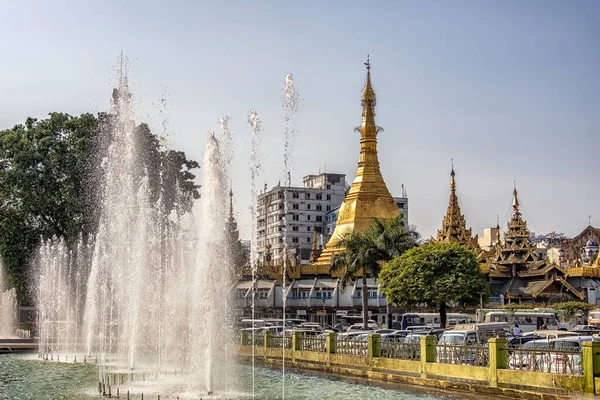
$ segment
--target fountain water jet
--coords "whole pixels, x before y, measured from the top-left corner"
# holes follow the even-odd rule
[[[0,258],[0,338],[10,338],[17,332],[15,331],[17,322],[17,311],[16,288],[8,288],[8,284],[2,260]]]
[[[154,167],[144,154],[145,140],[143,126],[136,126],[133,97],[129,89],[125,60],[117,87],[114,91],[111,118],[104,137],[106,154],[102,162],[103,185],[99,189],[101,193],[99,228],[87,243],[68,244],[60,239],[47,240],[40,248],[36,268],[40,275],[37,300],[40,311],[40,350],[55,359],[57,350],[64,354],[81,351],[80,359],[96,359],[99,363],[99,382],[104,385],[117,375],[126,372],[158,377],[163,368],[178,370],[185,368],[190,375],[189,390],[195,390],[199,382],[205,392],[222,392],[222,377],[228,366],[221,350],[229,348],[228,313],[222,304],[230,304],[227,298],[231,290],[229,261],[225,249],[225,225],[227,218],[227,187],[231,154],[230,137],[223,138],[223,144],[212,134],[208,134],[203,166],[203,191],[201,200],[195,203],[192,217],[181,205],[185,200],[176,183],[175,193],[166,191],[162,173],[157,177],[149,172]]]
[[[284,111],[284,167],[285,187],[291,187],[291,181],[292,147],[295,140],[295,136],[297,132],[295,128],[295,119],[299,104],[299,95],[293,84],[293,75],[290,73],[285,76],[284,83],[284,101],[283,105]],[[283,220],[284,224],[283,230],[284,234],[284,241],[282,283],[282,310],[283,324],[285,327],[286,313],[286,284],[288,256],[288,213],[288,190],[284,190],[284,216]],[[285,346],[282,351],[282,397],[285,398]]]

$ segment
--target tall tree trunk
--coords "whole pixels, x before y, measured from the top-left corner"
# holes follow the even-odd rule
[[[444,300],[440,305],[440,326],[441,328],[445,328],[446,327],[447,317],[446,307],[446,303]]]
[[[362,298],[363,320],[363,328],[364,330],[368,330],[368,294],[367,279],[365,274],[363,270],[362,285]]]
[[[387,328],[389,329],[393,329],[392,324],[392,305],[386,297],[386,316]]]

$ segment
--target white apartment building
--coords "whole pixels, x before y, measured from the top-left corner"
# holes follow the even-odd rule
[[[303,178],[303,187],[283,187],[278,185],[270,190],[260,194],[258,198],[257,223],[258,238],[257,239],[259,262],[273,262],[280,265],[283,260],[285,239],[287,235],[288,254],[295,254],[298,263],[308,263],[313,240],[314,230],[319,234],[324,231],[326,213],[338,207],[344,200],[346,193],[345,174],[327,173],[321,173],[317,175],[308,175]],[[284,229],[287,220],[287,233]]]

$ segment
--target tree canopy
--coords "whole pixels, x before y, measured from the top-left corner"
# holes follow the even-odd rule
[[[480,298],[479,293],[483,292],[485,301],[489,296],[490,290],[489,285],[485,277],[481,272],[475,253],[465,246],[454,243],[432,243],[413,248],[384,265],[379,276],[383,291],[388,300],[408,307],[424,304],[439,307],[442,326],[446,325],[446,303],[457,303],[462,306],[479,304]]]
[[[341,282],[342,289],[353,279],[358,276],[362,277],[363,328],[368,329],[368,298],[367,277],[377,278],[381,270],[381,264],[400,255],[416,245],[419,235],[415,230],[405,230],[401,217],[386,221],[374,220],[364,232],[350,232],[340,239],[337,245],[341,250],[333,255],[330,268],[332,272],[342,271]]]
[[[97,228],[102,191],[97,189],[103,184],[102,160],[105,156],[111,133],[114,115],[101,113],[97,116],[86,114],[76,117],[63,113],[50,113],[48,118],[40,120],[29,118],[24,123],[0,132],[0,254],[9,272],[11,284],[16,287],[22,301],[25,294],[27,265],[41,239],[60,237],[71,243],[82,235],[94,234]],[[175,200],[168,196],[160,197],[164,203],[161,208],[169,213],[175,206],[189,209],[194,198],[199,197],[198,186],[192,181],[195,177],[189,170],[199,167],[197,163],[186,158],[184,153],[162,148],[158,140],[146,125],[142,124],[136,128],[141,156],[140,170],[149,172],[154,199],[159,198],[159,193],[175,193],[175,186],[183,194],[184,204],[175,204]]]

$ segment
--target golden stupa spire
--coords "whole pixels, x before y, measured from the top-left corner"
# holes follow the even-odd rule
[[[473,239],[471,229],[466,229],[466,220],[464,216],[461,212],[456,192],[455,172],[453,166],[453,159],[450,176],[450,195],[446,214],[443,218],[442,223],[442,227],[437,231],[437,235],[435,239],[432,237],[429,242],[453,242],[467,245],[474,249],[479,249],[479,246],[477,242],[477,236]]]
[[[356,176],[348,193],[339,210],[336,228],[319,259],[317,265],[329,265],[333,254],[341,250],[337,245],[338,241],[349,232],[365,230],[372,223],[373,219],[386,220],[392,219],[398,216],[400,212],[387,187],[381,174],[377,150],[377,134],[383,130],[375,125],[375,111],[376,99],[371,80],[371,65],[368,57],[366,64],[367,73],[365,86],[362,91],[361,101],[362,109],[362,125],[354,130],[361,134],[360,143],[360,153]]]

